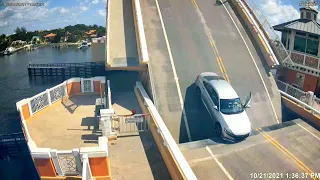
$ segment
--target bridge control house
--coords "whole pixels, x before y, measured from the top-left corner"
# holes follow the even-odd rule
[[[293,66],[287,66],[281,69],[279,73],[279,80],[283,81],[300,89],[304,91],[313,91],[319,98],[320,92],[320,47],[319,43],[320,37],[320,24],[316,21],[317,19],[318,11],[310,7],[304,7],[300,9],[300,19],[298,19],[280,24],[273,26],[274,29],[282,33],[281,37],[281,41],[284,46],[287,50],[294,64]]]

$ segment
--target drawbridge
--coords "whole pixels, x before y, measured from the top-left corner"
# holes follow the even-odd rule
[[[205,179],[216,177],[223,179],[249,179],[253,172],[265,172],[282,173],[283,176],[293,172],[303,172],[308,173],[320,171],[319,167],[316,162],[319,162],[319,131],[301,119],[285,122],[288,119],[296,119],[292,117],[288,117],[275,79],[271,72],[279,64],[274,57],[279,57],[290,65],[291,59],[286,57],[288,54],[277,51],[276,47],[272,47],[274,52],[270,51],[268,44],[259,44],[256,40],[258,30],[247,26],[247,19],[243,18],[244,9],[239,8],[239,1],[177,0],[140,0],[139,11],[143,18],[143,32],[148,50],[148,61],[143,63],[141,56],[141,35],[135,18],[132,17],[134,28],[125,26],[125,17],[122,23],[111,18],[122,18],[117,13],[125,15],[125,3],[135,7],[134,1],[112,1],[123,3],[123,11],[111,5],[111,13],[108,26],[110,43],[107,47],[109,54],[107,58],[107,69],[131,70],[142,65],[148,67],[147,72],[142,72],[151,79],[146,85],[149,95],[152,95],[153,102],[171,134],[197,177]],[[251,91],[252,95],[251,108],[247,110],[254,132],[247,140],[236,144],[227,144],[215,137],[213,130],[213,123],[202,102],[196,97],[194,81],[199,73],[208,71],[216,72],[228,80],[243,100]],[[130,38],[116,38],[118,33],[129,33]],[[136,50],[129,51],[122,47],[130,47]],[[271,55],[269,60],[265,54],[268,50]],[[286,168],[280,171],[283,164]],[[123,29],[117,31],[116,26]],[[241,163],[242,168],[238,168]]]

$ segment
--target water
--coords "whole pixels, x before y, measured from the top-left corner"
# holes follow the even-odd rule
[[[44,47],[30,52],[22,51],[13,54],[9,56],[0,56],[0,134],[5,133],[21,132],[19,113],[16,110],[16,103],[20,100],[37,94],[49,88],[62,82],[62,80],[56,79],[51,80],[38,78],[32,81],[29,79],[27,69],[29,63],[63,63],[90,62],[92,61],[91,48],[84,50],[77,49],[76,46],[69,46],[68,48],[62,49],[56,49],[49,47]],[[22,179],[22,177],[29,177],[26,179],[38,179],[30,157],[26,158],[12,159],[9,161],[0,160],[0,179]]]

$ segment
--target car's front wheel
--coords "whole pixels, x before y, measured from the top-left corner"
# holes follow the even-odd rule
[[[223,136],[222,135],[222,128],[220,124],[221,123],[216,122],[218,123],[215,123],[215,134],[219,137]]]

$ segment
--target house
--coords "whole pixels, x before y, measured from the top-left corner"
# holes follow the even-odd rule
[[[89,37],[96,37],[97,36],[96,31],[97,30],[91,30],[87,32],[85,32],[88,38]]]
[[[45,36],[44,37],[46,41],[52,41],[56,35],[56,34],[51,33],[49,34],[48,34]]]
[[[318,11],[310,7],[304,7],[300,9],[300,18],[292,21],[287,22],[273,26],[274,29],[281,32],[281,41],[291,58],[293,65],[288,65],[282,68],[278,72],[278,79],[299,88],[304,91],[313,91],[316,95],[320,95],[320,47],[319,43],[320,37],[320,24],[316,21],[317,19]]]

